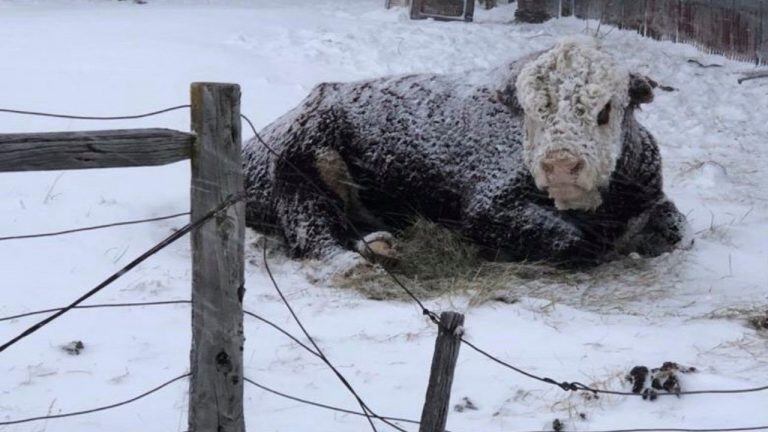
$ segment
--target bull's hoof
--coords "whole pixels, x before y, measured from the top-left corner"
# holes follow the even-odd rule
[[[346,279],[376,271],[378,266],[354,251],[339,249],[327,254],[324,258],[317,260],[309,260],[306,262],[307,276],[312,283],[325,283],[338,284]]]
[[[373,263],[356,253],[351,251],[347,251],[335,256],[332,260],[333,274],[333,278],[348,278],[360,274],[367,273],[373,270],[375,266]]]
[[[370,261],[384,265],[393,265],[399,260],[395,238],[391,233],[384,231],[377,231],[367,235],[362,239],[357,241],[354,248],[363,256]]]
[[[322,280],[329,283],[334,286],[340,287],[349,286],[350,281],[363,280],[367,280],[384,271],[382,266],[367,259],[355,251],[348,250],[336,255],[326,262],[325,276]]]

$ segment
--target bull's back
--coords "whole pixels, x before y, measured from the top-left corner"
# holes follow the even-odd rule
[[[248,206],[251,218],[269,219],[272,211],[270,207],[275,161],[279,157],[289,157],[302,152],[311,152],[313,145],[331,145],[345,160],[358,187],[364,204],[377,214],[410,215],[417,213],[436,219],[460,218],[461,211],[479,184],[486,184],[486,188],[506,184],[505,178],[515,176],[521,163],[521,120],[495,99],[492,91],[482,86],[465,84],[462,75],[421,74],[349,83],[323,83],[314,88],[301,104],[262,130],[260,134],[272,151],[253,140],[246,147],[246,170],[250,196],[261,201]],[[310,140],[313,134],[323,135]]]
[[[354,132],[354,139],[341,144],[340,152],[349,165],[355,179],[361,183],[363,202],[375,212],[410,213],[416,212],[434,219],[459,219],[479,184],[486,188],[501,187],[519,174],[521,164],[521,119],[499,102],[488,87],[464,84],[463,75],[428,75],[402,76],[358,83],[340,84],[326,89],[333,104],[343,109],[344,116]]]

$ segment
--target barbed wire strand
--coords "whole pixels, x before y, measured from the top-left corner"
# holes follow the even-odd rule
[[[333,372],[342,383],[355,398],[363,411],[373,431],[377,432],[376,427],[371,417],[374,417],[391,427],[401,432],[407,432],[407,431],[385,419],[383,419],[372,410],[368,406],[362,399],[349,382],[341,373],[330,361],[311,336],[295,312],[280,288],[270,269],[266,253],[268,240],[265,236],[262,258],[265,269],[272,284],[282,301],[305,336],[310,342],[322,360]]]
[[[246,377],[244,380],[250,384],[265,391],[282,397],[288,399],[305,404],[339,412],[360,416],[364,416],[367,415],[361,412],[347,409],[312,401],[287,394],[266,386]],[[415,420],[388,416],[381,416],[381,418],[393,421],[397,421],[405,423],[416,424],[420,424],[420,422]],[[451,432],[447,430],[444,432]]]
[[[188,377],[192,374],[189,373],[185,373],[139,395],[124,401],[96,408],[68,413],[56,414],[28,418],[16,420],[4,421],[0,421],[0,426],[6,426],[32,422],[52,419],[56,419],[70,417],[85,415],[103,411],[109,410],[130,404],[148,396],[178,381]]]
[[[704,429],[686,428],[646,428],[624,429],[585,431],[580,432],[732,432],[747,431],[768,430],[768,425],[763,426],[744,427],[724,428],[708,428]],[[355,415],[363,416],[363,413],[334,406],[312,401],[284,393],[256,382],[249,378],[244,378],[245,381],[265,391],[281,397],[301,403],[333,411]],[[413,424],[420,424],[420,422],[410,419],[394,417],[382,417],[392,420]],[[540,430],[536,431],[510,431],[513,432],[544,432]],[[450,432],[447,428],[445,432]]]
[[[190,215],[190,212],[185,212],[168,215],[143,219],[131,220],[91,226],[52,232],[33,234],[20,235],[0,237],[0,241],[16,240],[37,238],[59,236],[69,234],[108,228],[153,222],[171,219]]]
[[[170,300],[166,301],[142,302],[120,303],[97,304],[87,305],[78,305],[72,309],[122,308],[127,307],[155,306],[181,304],[191,304],[191,300]],[[320,355],[289,332],[273,322],[257,314],[247,310],[243,310],[244,314],[260,321],[270,326],[291,339],[307,351],[320,358]],[[48,309],[38,310],[10,316],[0,317],[0,322],[8,321],[62,310],[66,307],[57,307]]]
[[[191,304],[191,300],[170,300],[166,301],[143,302],[121,303],[96,304],[88,305],[79,305],[71,309],[87,309],[110,308],[136,307],[145,306],[155,306],[181,304]],[[272,327],[291,339],[296,343],[315,356],[320,357],[320,355],[289,332],[273,322],[257,314],[243,309],[244,314],[260,321]],[[52,312],[56,312],[65,309],[65,307],[57,307],[48,309],[38,310],[10,316],[0,317],[0,322],[8,321]]]
[[[84,120],[123,120],[138,119],[157,115],[181,109],[190,108],[190,104],[185,104],[166,108],[146,113],[133,115],[115,116],[88,116],[78,115],[60,114],[41,112],[22,110],[4,108],[0,108],[0,113],[5,113],[35,116],[69,119]]]
[[[71,309],[86,309],[109,308],[134,307],[143,306],[154,306],[180,304],[190,304],[191,300],[170,300],[166,301],[142,302],[120,303],[97,304],[87,305],[79,305]],[[67,307],[57,307],[53,308],[33,311],[5,317],[0,317],[0,322],[8,321],[42,314],[61,311]]]
[[[79,416],[113,409],[130,404],[151,395],[176,382],[189,377],[191,373],[185,373],[130,399],[109,405],[74,412],[41,416],[16,420],[1,421],[0,426],[7,426],[45,420]],[[734,432],[764,430],[768,430],[768,425],[764,426],[723,428],[706,428],[702,429],[692,428],[644,428],[589,431],[584,432]],[[316,402],[286,394],[266,386],[247,377],[243,379],[250,384],[265,391],[281,397],[311,406],[358,416],[367,416],[364,413]],[[381,419],[413,424],[420,424],[418,421],[399,417],[381,416]],[[525,431],[529,432],[543,432],[541,431]]]
[[[466,345],[487,358],[507,368],[530,378],[549,384],[557,386],[566,391],[585,391],[597,394],[605,394],[625,396],[635,396],[648,397],[642,393],[597,389],[576,381],[570,382],[565,381],[559,382],[549,378],[536,375],[514,366],[504,361],[471,343],[462,337],[461,341]],[[702,394],[727,394],[756,392],[768,390],[768,385],[756,387],[740,389],[706,390],[698,390],[662,393],[655,393],[654,396],[676,396]]]
[[[239,194],[226,200],[194,222],[189,223],[160,242],[145,252],[118,271],[81,296],[69,305],[48,317],[30,327],[17,336],[0,346],[0,352],[1,352],[42,328],[66,313],[111,284],[139,264],[182,237],[186,234],[196,229],[212,218],[244,198],[244,194]]]
[[[286,330],[282,328],[273,322],[269,320],[250,311],[244,310],[244,314],[252,317],[272,327],[287,337],[288,337],[307,351],[314,355],[322,360],[323,359],[322,355],[311,348],[302,342],[295,336]]]
[[[624,429],[585,431],[580,432],[732,432],[745,431],[768,430],[768,425],[763,426],[740,427],[728,428],[708,428],[704,429],[686,428],[646,428]],[[265,391],[281,397],[301,403],[325,409],[354,415],[363,416],[363,413],[334,406],[312,401],[284,393],[256,382],[246,377],[245,381]],[[410,419],[394,417],[382,417],[392,420],[399,421],[405,423],[420,424],[420,422]],[[536,431],[511,431],[514,432],[544,432],[540,430]],[[450,432],[447,428],[445,432]]]
[[[566,391],[586,391],[596,393],[629,396],[644,396],[640,393],[605,390],[594,388],[575,381],[571,382],[555,380],[551,378],[536,375],[514,366],[493,355],[462,337],[461,341],[471,349],[492,361],[522,375],[538,381],[559,387]],[[259,143],[271,154],[287,164],[312,186],[322,195],[327,194],[310,177],[294,164],[273,149],[261,137],[248,117],[242,114],[240,116],[247,122]],[[394,274],[383,265],[382,268],[389,278],[411,298],[421,310],[423,315],[427,316],[434,324],[441,326],[439,317],[436,313],[428,309],[420,299]],[[658,395],[677,395],[732,393],[744,393],[768,390],[768,385],[752,388],[728,390],[712,390],[690,391],[675,393],[658,393]],[[353,231],[357,237],[363,241],[363,237],[346,216],[343,210],[338,207],[333,200],[327,199],[339,209],[339,214],[346,219],[346,223]],[[367,242],[362,241],[369,254],[372,252]]]

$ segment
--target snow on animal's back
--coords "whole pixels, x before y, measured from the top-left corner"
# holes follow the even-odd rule
[[[321,84],[313,93],[321,94],[328,108],[340,110],[355,132],[354,139],[360,142],[354,147],[366,149],[371,159],[385,163],[391,158],[408,156],[414,169],[426,164],[430,166],[440,166],[439,171],[449,174],[445,178],[454,188],[463,189],[488,178],[513,178],[519,175],[522,165],[522,114],[499,99],[499,83],[498,76],[503,73],[511,74],[511,62],[492,70],[478,70],[462,73],[440,75],[436,74],[405,75],[351,83]],[[485,179],[477,179],[478,172],[482,172]]]
[[[298,153],[312,154],[327,145],[340,153],[355,175],[355,182],[363,183],[389,193],[420,184],[434,196],[440,193],[456,198],[460,195],[491,196],[513,183],[532,183],[523,162],[522,147],[522,113],[510,86],[526,59],[518,59],[495,68],[451,74],[412,74],[345,83],[322,83],[316,86],[299,105],[278,118],[259,133],[270,149],[255,138],[246,144],[244,151],[245,167],[250,200],[249,219],[273,222],[272,195],[277,160]],[[306,132],[319,135],[307,141]],[[419,201],[420,197],[412,195],[413,201]],[[318,126],[325,122],[330,126]]]

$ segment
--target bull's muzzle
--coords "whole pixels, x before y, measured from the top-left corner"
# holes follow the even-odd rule
[[[540,162],[541,170],[545,178],[545,187],[548,192],[550,197],[556,200],[563,200],[567,201],[576,199],[587,191],[580,183],[580,177],[586,165],[585,160],[569,151],[561,150],[548,153],[544,159]]]

